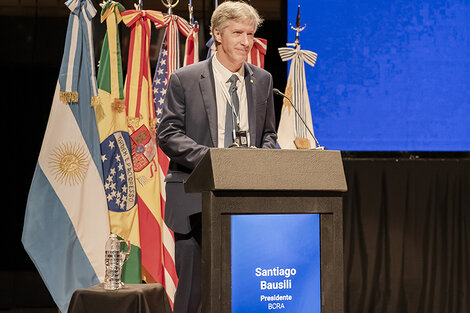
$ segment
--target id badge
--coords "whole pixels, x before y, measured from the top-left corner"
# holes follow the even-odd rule
[[[236,131],[235,134],[236,135],[235,142],[239,145],[237,146],[244,147],[248,147],[248,144],[247,131]]]

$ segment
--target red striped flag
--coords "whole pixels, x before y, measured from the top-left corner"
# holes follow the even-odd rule
[[[162,108],[167,88],[168,80],[171,73],[180,67],[179,53],[180,49],[178,36],[180,32],[187,37],[184,61],[184,66],[198,61],[198,57],[197,34],[198,28],[190,25],[187,21],[180,17],[175,15],[170,14],[164,17],[163,23],[156,23],[156,29],[166,27],[165,33],[154,75],[153,84],[154,107],[157,125],[162,113]],[[166,284],[166,289],[172,303],[173,303],[178,281],[174,260],[175,259],[174,242],[174,234],[163,221],[162,225],[163,255],[165,273],[164,271],[164,277]],[[157,148],[157,155],[159,172],[160,198],[160,205],[163,219],[166,200],[164,179],[167,173],[169,164],[169,159],[158,146]]]
[[[158,129],[158,122],[162,115],[162,108],[166,92],[168,80],[167,76],[168,66],[167,33],[165,32],[153,80],[153,85],[154,103],[157,123],[156,126]],[[172,303],[174,300],[174,294],[176,291],[178,280],[174,263],[175,258],[174,249],[174,234],[163,221],[163,231],[162,236],[164,251],[163,257],[165,270],[164,275],[165,280],[167,283],[167,292]],[[160,183],[160,204],[162,212],[162,220],[164,217],[166,199],[165,190],[165,182],[164,180],[168,170],[169,163],[169,159],[157,146],[157,154]]]
[[[177,282],[174,260],[174,239],[163,221],[164,215],[164,205],[159,198],[165,199],[164,189],[160,186],[166,172],[161,170],[163,166],[168,167],[157,152],[155,131],[157,122],[155,109],[149,58],[151,27],[152,22],[158,25],[164,24],[164,18],[161,12],[146,10],[130,10],[121,14],[125,23],[131,30],[130,48],[126,84],[125,88],[126,96],[126,107],[132,146],[132,153],[137,189],[141,252],[142,256],[142,276],[147,283],[156,282],[163,284],[166,290],[171,305],[173,305]]]
[[[253,46],[247,58],[247,62],[262,68],[264,68],[264,61],[267,49],[267,40],[262,38],[256,38],[255,36]]]
[[[262,68],[264,68],[264,61],[267,50],[267,40],[262,38],[254,37],[254,43],[250,52],[247,57],[246,62]],[[213,37],[205,44],[208,49],[207,58],[208,59],[214,55],[216,51],[214,38]]]
[[[189,65],[192,64],[199,62],[199,52],[198,37],[198,33],[199,27],[195,24],[191,29],[190,33],[187,37],[185,48],[184,61],[183,66]]]
[[[164,17],[163,23],[158,23],[155,25],[157,29],[165,27],[167,28],[166,32],[168,60],[167,61],[167,78],[175,70],[180,67],[179,53],[180,49],[179,42],[179,32],[181,32],[185,37],[189,37],[194,31],[193,27],[184,19],[176,15],[169,14]]]

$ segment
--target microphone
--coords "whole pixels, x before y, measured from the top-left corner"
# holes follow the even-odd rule
[[[278,89],[277,88],[273,88],[273,93],[277,95],[281,96],[285,98],[289,101],[298,117],[299,117],[303,124],[306,128],[314,140],[317,146],[317,147],[313,149],[320,150],[325,150],[325,147],[321,146],[316,138],[313,133],[307,125],[306,123],[300,114],[295,107],[293,103],[290,99],[289,97],[288,97]]]

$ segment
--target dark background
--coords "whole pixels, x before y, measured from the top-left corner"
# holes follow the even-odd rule
[[[343,158],[349,191],[344,197],[344,228],[345,312],[470,312],[470,152],[431,152],[409,151],[377,152],[345,152]],[[68,17],[68,11],[61,0],[2,0],[0,6],[0,69],[2,76],[1,93],[6,127],[4,152],[6,169],[3,210],[4,218],[2,253],[0,264],[0,309],[12,312],[57,312],[54,304],[36,270],[23,248],[21,238],[26,200],[46,126],[63,51]],[[286,45],[287,25],[284,0],[259,0],[251,2],[266,19],[256,36],[269,40],[265,68],[273,74],[275,88],[285,89],[287,65],[280,60],[277,48]],[[193,1],[195,17],[202,27],[200,34],[201,60],[207,54],[204,43],[209,39],[208,25],[214,1]],[[94,25],[95,61],[99,59],[104,29],[95,16]],[[161,34],[155,30],[151,52],[152,70],[158,54],[158,41]],[[129,36],[129,30],[121,26],[123,65],[127,64],[127,48],[125,38]],[[166,11],[160,0],[145,0],[144,9]],[[188,18],[187,2],[182,0],[173,13]],[[276,116],[278,122],[282,99],[276,98]],[[120,1],[128,9],[132,9],[134,1]],[[99,2],[93,0],[99,16]]]

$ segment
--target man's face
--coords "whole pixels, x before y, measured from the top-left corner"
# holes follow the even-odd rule
[[[220,43],[217,47],[217,59],[226,67],[233,72],[238,70],[246,59],[253,45],[254,39],[255,26],[251,21],[243,20],[232,20],[228,22],[228,25],[222,31],[214,30],[214,39]]]

